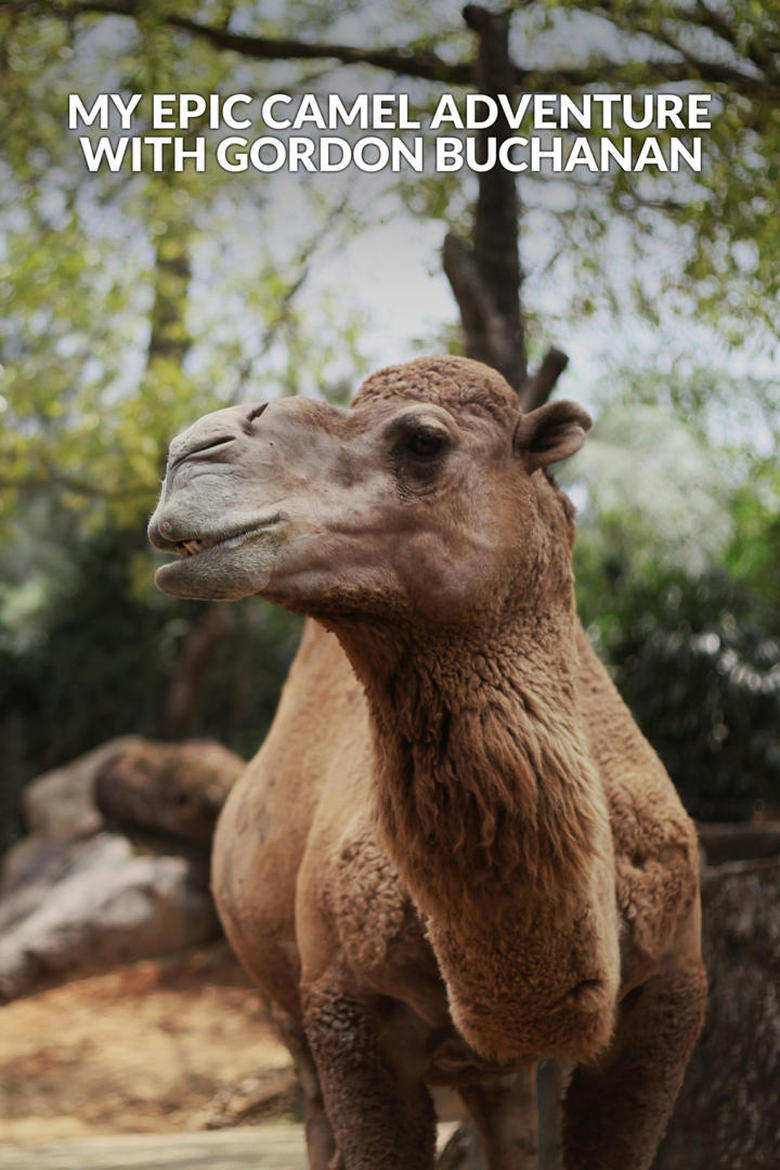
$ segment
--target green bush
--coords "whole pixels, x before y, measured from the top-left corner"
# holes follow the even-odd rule
[[[38,617],[35,637],[20,639],[16,630],[0,625],[0,724],[6,744],[0,790],[0,849],[19,833],[18,792],[29,779],[122,733],[159,737],[169,688],[187,637],[209,608],[205,603],[184,602],[159,594],[151,584],[153,565],[143,531],[105,529],[72,548],[69,578]],[[296,646],[299,620],[262,602],[249,600],[230,607],[232,622],[206,671],[191,718],[181,730],[182,736],[214,736],[248,758],[260,745],[274,712],[280,688]]]
[[[635,717],[666,765],[691,815],[704,820],[745,820],[765,806],[776,807],[780,804],[780,641],[776,610],[763,598],[722,572],[711,572],[695,581],[678,574],[631,584],[621,576],[618,565],[612,564],[604,575],[598,609],[592,580],[584,610],[589,630]]]

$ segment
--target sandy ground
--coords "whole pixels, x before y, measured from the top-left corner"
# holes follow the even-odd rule
[[[106,974],[79,980],[0,1008],[0,1145],[23,1145],[110,1134],[179,1132],[278,1117],[296,1118],[297,1100],[287,1052],[273,1036],[263,1005],[223,943],[181,957],[137,963]]]

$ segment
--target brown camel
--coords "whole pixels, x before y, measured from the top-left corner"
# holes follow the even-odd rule
[[[208,414],[173,441],[161,501],[149,527],[154,545],[181,555],[157,573],[159,587],[178,596],[229,600],[255,594],[311,617],[265,745],[234,788],[218,825],[213,862],[214,893],[227,934],[246,968],[273,1002],[303,1083],[311,1170],[431,1170],[434,1160],[433,1086],[455,1086],[476,1121],[490,1170],[528,1170],[535,1166],[534,1063],[549,1053],[575,1065],[563,1108],[566,1170],[639,1170],[650,1166],[702,1021],[704,1000],[695,832],[661,764],[638,730],[583,633],[573,600],[571,504],[544,471],[579,448],[591,420],[576,404],[556,401],[523,416],[510,386],[487,366],[446,356],[386,369],[365,381],[350,410],[296,398]]]

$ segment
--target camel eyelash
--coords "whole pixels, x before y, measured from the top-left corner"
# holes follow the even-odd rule
[[[406,432],[402,442],[404,453],[413,455],[416,459],[432,460],[442,455],[448,446],[448,436],[438,429],[419,427]]]
[[[393,450],[396,458],[410,456],[416,460],[432,462],[445,453],[451,445],[450,436],[444,428],[434,423],[430,423],[421,417],[408,415],[404,418],[395,420],[387,430],[388,437],[393,437]]]

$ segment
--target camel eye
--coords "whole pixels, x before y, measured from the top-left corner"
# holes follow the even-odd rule
[[[440,431],[429,428],[422,428],[418,427],[408,433],[405,438],[404,445],[406,451],[418,459],[432,459],[442,453],[447,444],[447,437]]]

